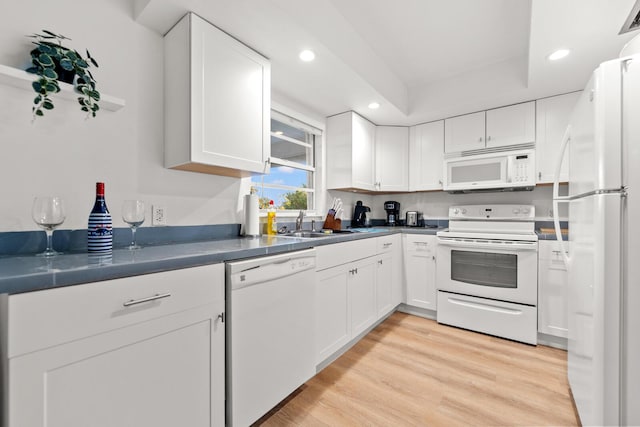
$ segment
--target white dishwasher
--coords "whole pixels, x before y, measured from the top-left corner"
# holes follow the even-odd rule
[[[248,426],[269,411],[283,399],[315,374],[314,328],[315,250],[307,250],[234,262],[226,263],[227,301],[227,423],[235,427]]]

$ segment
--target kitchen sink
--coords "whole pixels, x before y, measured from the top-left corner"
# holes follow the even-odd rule
[[[329,237],[333,234],[329,233],[318,232],[308,231],[292,231],[287,233],[278,235],[279,237],[283,237],[306,238],[318,238]]]

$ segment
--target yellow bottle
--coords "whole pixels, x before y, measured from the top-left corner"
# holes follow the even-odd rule
[[[273,200],[270,200],[269,206],[267,214],[267,234],[270,235],[275,235],[277,234],[277,230],[276,211],[275,209]]]

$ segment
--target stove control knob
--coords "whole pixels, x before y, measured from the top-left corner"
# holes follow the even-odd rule
[[[520,213],[520,208],[514,208],[512,212],[514,213],[512,214],[516,214],[516,215]]]
[[[455,215],[459,214],[460,210],[457,208],[456,207],[453,211],[454,215]]]
[[[530,209],[528,208],[523,208],[522,211],[523,214],[528,215],[530,211]]]
[[[463,208],[461,211],[462,214],[466,214],[467,212],[467,210]]]

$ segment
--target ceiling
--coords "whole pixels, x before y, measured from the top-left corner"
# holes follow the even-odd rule
[[[494,107],[581,89],[599,63],[617,57],[621,49],[637,32],[617,35],[636,0],[396,0],[392,2],[385,0],[133,0],[134,16],[137,21],[164,35],[187,10],[194,12],[268,57],[272,65],[272,93],[275,100],[295,106],[322,117],[353,109],[378,125],[410,125]],[[561,46],[573,52],[563,60],[551,63],[546,57]],[[311,48],[316,54],[316,60],[307,63],[298,60],[298,52]],[[380,104],[380,109],[372,110],[367,107],[373,100]]]

